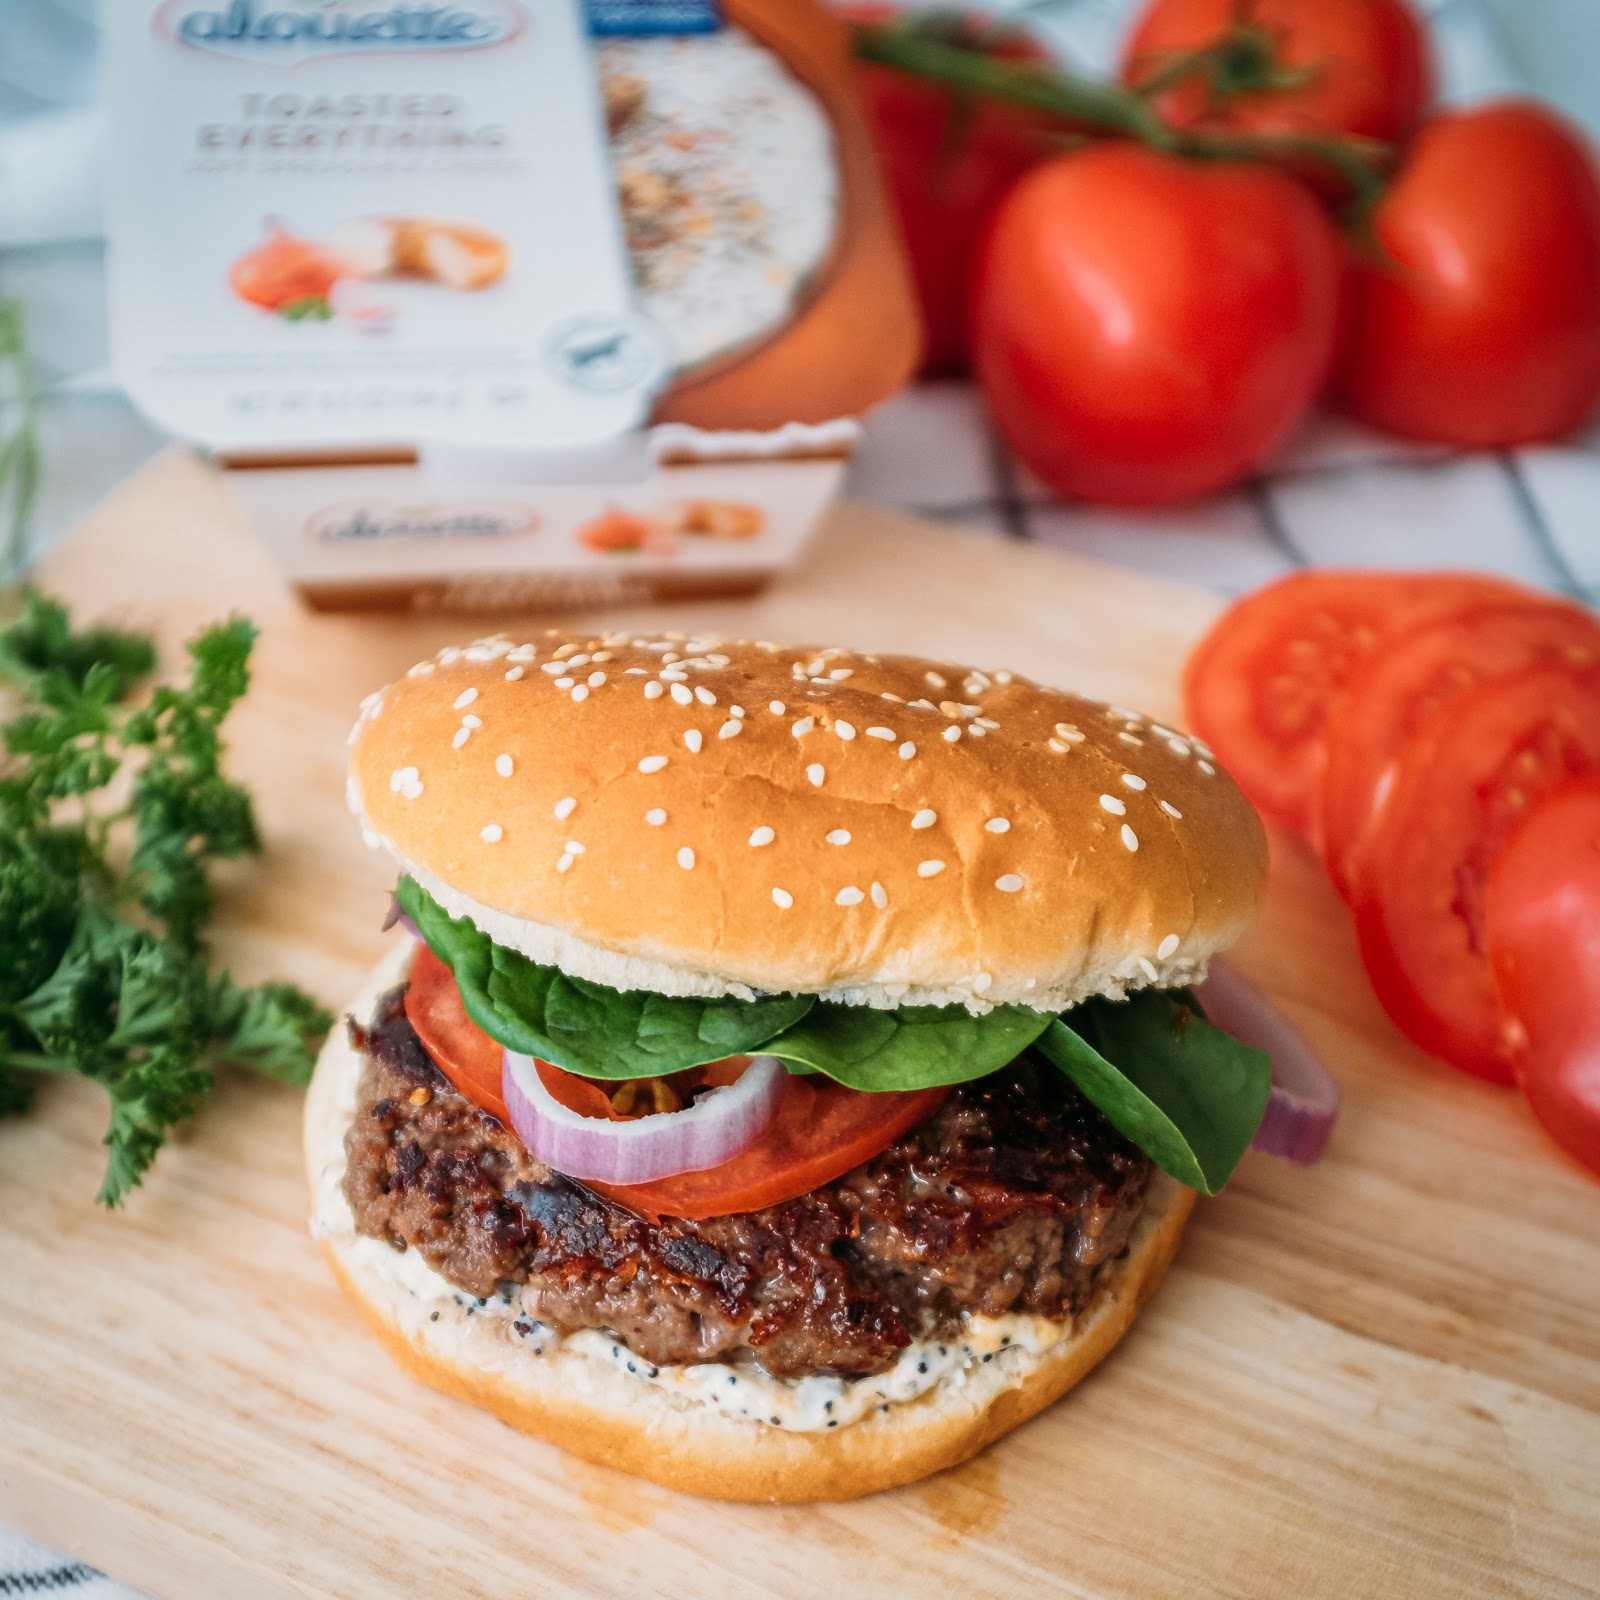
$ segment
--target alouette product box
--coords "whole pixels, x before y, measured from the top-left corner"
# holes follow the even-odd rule
[[[113,363],[135,401],[155,422],[213,454],[245,513],[307,603],[320,608],[514,608],[751,591],[791,562],[837,488],[864,410],[897,389],[916,361],[916,319],[858,110],[843,27],[815,0],[118,0],[109,8],[107,197]]]

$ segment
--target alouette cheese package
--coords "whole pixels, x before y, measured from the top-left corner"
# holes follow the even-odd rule
[[[915,316],[855,103],[846,35],[817,0],[119,0],[105,12],[109,32],[107,194],[113,363],[137,404],[157,423],[208,451],[297,591],[315,608],[518,608],[750,591],[791,562],[838,485],[863,411],[901,385],[916,360]]]

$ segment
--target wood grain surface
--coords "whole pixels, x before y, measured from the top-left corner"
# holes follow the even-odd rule
[[[1270,903],[1237,960],[1272,991],[1333,1064],[1347,1101],[1326,1160],[1306,1171],[1251,1155],[1224,1196],[1201,1207],[1168,1285],[1114,1357],[1066,1401],[960,1470],[862,1503],[776,1510],[700,1503],[576,1461],[400,1378],[337,1295],[307,1234],[295,1093],[233,1076],[120,1215],[95,1208],[104,1106],[87,1083],[46,1083],[35,1114],[0,1126],[0,1519],[160,1596],[285,1597],[1048,1595],[1292,1600],[1600,1594],[1600,1188],[1557,1154],[1511,1095],[1423,1060],[1388,1028],[1362,979],[1344,914],[1308,859],[1277,839]],[[300,613],[206,471],[175,453],[158,460],[98,511],[43,576],[76,603],[156,630],[171,650],[202,621],[237,606],[263,623],[255,687],[236,719],[233,766],[259,793],[268,855],[228,876],[221,947],[242,975],[290,975],[339,1004],[378,954],[388,878],[343,813],[343,739],[359,697],[472,625],[457,619],[347,620]],[[915,648],[1017,669],[1171,717],[1180,658],[1216,602],[1133,575],[850,507],[838,511],[799,576],[759,600],[674,612],[681,624],[875,648]]]

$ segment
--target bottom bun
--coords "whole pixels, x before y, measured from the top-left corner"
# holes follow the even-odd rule
[[[358,1235],[343,1193],[344,1137],[353,1115],[362,1059],[337,1028],[322,1053],[306,1105],[305,1139],[317,1234],[335,1275],[400,1366],[430,1386],[470,1401],[512,1425],[584,1458],[688,1493],[735,1501],[790,1502],[849,1499],[916,1480],[964,1461],[1056,1400],[1089,1373],[1121,1339],[1161,1280],[1176,1251],[1195,1193],[1157,1172],[1127,1251],[1103,1272],[1092,1304],[1046,1344],[1012,1345],[957,1369],[914,1398],[873,1408],[859,1419],[830,1431],[802,1431],[734,1415],[635,1375],[597,1354],[606,1342],[553,1334],[531,1349],[511,1328],[527,1329],[511,1301],[484,1304],[447,1283],[413,1252]],[[365,1021],[383,992],[404,977],[411,949],[404,945],[381,963],[352,1005],[351,1014]]]

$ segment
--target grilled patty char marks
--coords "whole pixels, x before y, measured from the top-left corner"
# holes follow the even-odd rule
[[[351,1024],[352,1041],[366,1056],[355,1118],[346,1138],[346,1191],[360,1233],[415,1250],[448,1280],[473,1296],[491,1296],[504,1282],[521,1285],[525,1310],[561,1332],[604,1328],[653,1364],[754,1360],[777,1378],[884,1370],[912,1339],[957,1333],[963,1313],[1029,1312],[1057,1318],[1088,1304],[1099,1269],[1122,1253],[1143,1203],[1151,1167],[1054,1069],[1027,1058],[988,1078],[957,1087],[935,1116],[853,1171],[812,1193],[751,1213],[702,1221],[642,1219],[535,1161],[511,1132],[463,1098],[435,1067],[404,1014],[401,987],[384,996],[370,1029]]]

